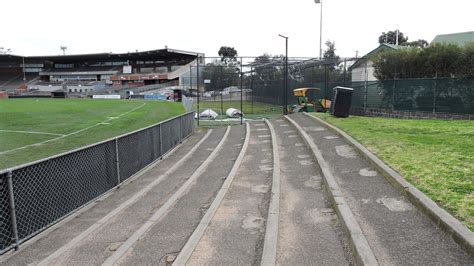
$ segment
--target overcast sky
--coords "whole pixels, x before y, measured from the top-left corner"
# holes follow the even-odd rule
[[[218,49],[223,45],[235,47],[240,56],[256,56],[265,53],[284,54],[284,40],[277,34],[289,35],[289,57],[317,57],[319,53],[319,34],[320,6],[312,0],[244,0],[235,1],[221,0],[137,0],[130,1],[116,0],[2,0],[0,6],[0,47],[10,48],[16,55],[53,55],[61,53],[60,45],[68,46],[67,54],[111,52],[115,53],[159,49],[166,47],[204,53],[208,56],[217,56]],[[399,28],[410,40],[425,39],[430,42],[437,34],[474,31],[474,0],[323,0],[323,41],[332,40],[336,42],[337,54],[343,57],[354,57],[357,49],[360,56],[377,47],[378,37],[382,32]]]

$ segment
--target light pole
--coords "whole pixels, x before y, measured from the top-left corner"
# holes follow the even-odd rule
[[[288,37],[279,34],[280,37],[285,38],[286,53],[285,54],[285,66],[284,83],[283,102],[284,103],[283,110],[283,114],[286,115],[288,114],[287,109],[287,100],[288,82]]]
[[[322,0],[315,0],[316,5],[317,4],[320,4],[320,37],[319,54],[319,58],[321,61],[322,55],[322,22],[323,14],[322,10],[323,10]]]

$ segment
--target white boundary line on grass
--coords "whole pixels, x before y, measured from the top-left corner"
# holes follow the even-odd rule
[[[46,132],[30,131],[11,130],[1,130],[0,128],[0,134],[1,132],[8,133],[16,133],[33,134],[46,135],[61,136],[65,136],[65,134],[50,133]]]
[[[103,121],[87,127],[70,133],[65,135],[62,135],[58,137],[44,141],[32,144],[9,150],[1,152],[0,151],[0,155],[1,155],[15,151],[35,146],[38,146],[46,143],[51,142],[71,136],[82,132],[98,126],[111,120],[119,118],[129,113],[141,108],[147,104],[143,102],[143,104],[130,110],[119,115],[115,117],[110,117],[107,119]]]

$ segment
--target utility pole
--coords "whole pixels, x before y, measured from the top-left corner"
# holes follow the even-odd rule
[[[287,100],[288,82],[288,37],[279,34],[280,37],[285,38],[285,51],[286,49],[285,56],[285,67],[284,82],[283,101],[283,114],[286,115],[288,114],[287,109]]]
[[[320,36],[319,53],[319,58],[321,61],[322,57],[322,29],[323,13],[323,9],[322,0],[315,0],[315,3],[321,5],[320,8]]]

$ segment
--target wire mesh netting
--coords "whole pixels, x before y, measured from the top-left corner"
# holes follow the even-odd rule
[[[11,173],[12,191],[14,198],[16,225],[19,243],[23,242],[113,188],[139,171],[163,155],[192,133],[194,126],[194,113],[191,112],[156,125],[123,136],[60,155],[44,159],[37,162],[13,168],[7,172],[0,173],[0,255],[15,246],[16,241],[12,224],[13,219],[11,213],[8,182],[8,173]]]
[[[186,115],[182,117],[181,126],[182,124],[182,139],[183,139],[190,135],[192,132],[194,128],[195,121],[194,117],[194,113],[189,114],[191,115]]]
[[[363,82],[352,82],[350,86],[354,89],[353,106],[358,107],[386,109],[400,111],[410,111],[433,112],[449,113],[470,114],[474,114],[474,79],[412,79],[408,80],[398,80]]]
[[[159,146],[160,148],[160,133],[159,126],[155,126],[123,137],[118,139],[119,160],[120,178],[121,181],[125,180],[161,156]]]
[[[18,234],[19,239],[24,240],[61,218],[117,185],[117,176],[115,162],[115,144],[112,140],[108,142],[25,167],[12,172],[13,189],[15,198]]]
[[[9,248],[14,242],[12,234],[12,229],[10,212],[9,203],[9,198],[7,180],[7,173],[0,175],[0,251]]]
[[[169,151],[181,141],[180,135],[180,131],[181,123],[179,119],[173,119],[163,123],[161,128],[162,136],[167,136],[162,138],[162,146],[163,154]]]
[[[332,99],[334,87],[338,86],[354,88],[352,106],[363,110],[375,108],[387,111],[407,111],[462,114],[474,114],[474,76],[450,77],[400,78],[400,72],[405,72],[401,66],[396,67],[396,73],[382,80],[377,80],[374,66],[365,62],[371,59],[365,58],[288,58],[287,64],[284,56],[263,55],[258,57],[239,57],[231,58],[207,57],[190,66],[190,71],[181,78],[188,96],[194,98],[194,109],[200,115],[198,123],[202,125],[241,122],[241,120],[229,117],[226,111],[230,108],[240,109],[246,119],[269,117],[282,114],[288,107],[297,103],[297,98],[293,94],[294,89],[307,87],[320,89],[308,96],[313,100]],[[285,86],[285,71],[287,67],[288,86]]]

